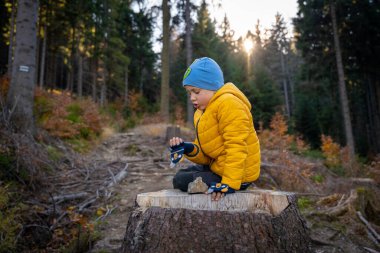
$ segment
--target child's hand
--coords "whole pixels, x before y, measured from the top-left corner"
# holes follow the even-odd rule
[[[184,154],[188,154],[192,152],[194,149],[194,144],[190,142],[185,142],[179,137],[174,137],[169,140],[169,142],[171,151],[175,151],[180,149],[184,149]]]
[[[174,137],[169,140],[170,146],[171,147],[175,147],[173,146],[179,145],[184,142],[181,138],[177,137]]]
[[[184,159],[184,154],[188,154],[192,152],[194,150],[194,146],[192,143],[188,142],[183,142],[182,138],[177,137],[173,137],[170,141],[170,158],[171,164],[170,162],[170,167],[173,168],[180,162]]]
[[[210,194],[211,192],[211,198],[213,201],[217,201],[221,199],[225,194],[234,193],[235,191],[234,189],[229,187],[228,185],[220,183],[216,183],[214,182],[212,183],[211,183],[210,187],[206,193],[206,194]]]
[[[218,201],[225,196],[225,194],[220,192],[215,192],[211,193],[211,200],[214,201]]]
[[[180,162],[184,159],[184,151],[183,142],[179,142],[183,140],[175,136],[175,138],[170,139],[170,168],[173,168]]]

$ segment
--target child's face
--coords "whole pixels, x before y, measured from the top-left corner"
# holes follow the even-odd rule
[[[188,93],[190,97],[190,99],[196,109],[204,110],[207,106],[209,102],[215,93],[215,91],[207,90],[199,88],[192,86],[187,85],[185,88]]]

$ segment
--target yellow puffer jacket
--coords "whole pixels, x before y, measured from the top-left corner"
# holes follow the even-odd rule
[[[251,104],[243,93],[232,83],[227,83],[216,92],[209,102],[207,108],[203,111],[197,110],[194,115],[194,123],[196,131],[196,138],[194,142],[196,148],[189,154],[186,157],[193,162],[198,164],[209,165],[212,171],[222,177],[222,183],[228,185],[236,190],[240,189],[241,183],[252,182],[258,178],[260,173],[260,148],[259,141],[254,128],[252,116],[250,112],[251,108]]]

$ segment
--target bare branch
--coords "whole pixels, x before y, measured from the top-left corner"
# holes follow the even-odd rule
[[[52,231],[56,228],[62,218],[68,214],[68,212],[66,211],[62,213],[56,220],[54,224],[50,226],[49,230]]]
[[[61,202],[69,200],[72,200],[85,197],[89,194],[85,192],[78,192],[80,193],[76,193],[63,195],[53,197],[53,201],[56,202]]]
[[[357,214],[359,218],[366,226],[372,235],[373,235],[377,242],[377,245],[379,245],[380,240],[380,236],[371,225],[364,217],[359,210],[358,212],[357,210]]]
[[[110,173],[114,184],[116,184],[116,180],[114,175],[110,169],[108,167],[107,169],[109,173]]]
[[[127,172],[128,164],[127,162],[125,166],[114,178],[114,182],[110,182],[107,187],[108,187],[108,188],[113,186],[117,184],[121,181],[126,177],[128,173]]]
[[[371,253],[380,253],[379,251],[366,247],[363,247],[365,250]]]
[[[92,198],[88,199],[79,206],[78,210],[81,212],[82,212],[84,208],[85,208],[96,201],[97,198],[95,197],[90,197]]]

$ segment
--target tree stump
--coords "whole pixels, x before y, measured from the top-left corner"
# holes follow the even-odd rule
[[[305,223],[297,208],[295,195],[290,193],[265,190],[259,190],[243,191],[228,195],[218,202],[212,201],[210,195],[184,193],[177,190],[165,190],[161,191],[139,194],[136,199],[136,205],[129,218],[125,236],[123,241],[122,252],[209,252],[310,252],[310,240]]]
[[[180,137],[181,135],[181,131],[179,126],[168,126],[166,130],[165,143],[167,143],[171,138],[176,137]]]

